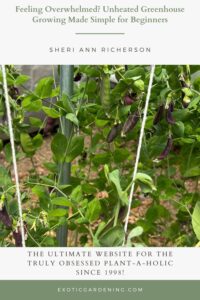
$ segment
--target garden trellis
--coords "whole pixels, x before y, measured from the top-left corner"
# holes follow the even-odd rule
[[[126,238],[127,231],[128,229],[128,225],[130,214],[133,197],[135,185],[135,182],[138,169],[138,166],[140,158],[142,144],[145,126],[146,122],[149,103],[153,81],[154,74],[155,70],[155,65],[152,65],[151,67],[150,76],[147,94],[146,98],[144,111],[143,116],[140,133],[139,138],[138,146],[136,156],[133,174],[132,178],[132,182],[129,199],[128,206],[128,211],[126,216],[124,228],[125,234],[125,240]],[[124,243],[125,245],[125,241],[124,239]]]

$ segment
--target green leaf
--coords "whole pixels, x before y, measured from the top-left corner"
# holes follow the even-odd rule
[[[93,185],[89,183],[82,183],[82,189],[85,194],[90,194],[88,195],[92,194],[95,194],[97,192],[97,188]]]
[[[133,78],[138,76],[145,77],[145,72],[143,67],[135,67],[134,69],[126,71],[125,75],[124,73],[124,78]]]
[[[60,86],[55,87],[57,88],[52,89],[51,98],[58,97],[60,94]]]
[[[180,121],[177,121],[172,127],[173,136],[179,137],[183,137],[184,135],[184,129],[185,131],[184,123]]]
[[[41,127],[43,123],[41,119],[39,118],[33,117],[29,117],[29,121],[32,126],[39,128]]]
[[[39,197],[39,198],[48,196],[48,197],[46,198],[49,199],[49,195],[48,195],[47,190],[44,186],[37,185],[32,188],[32,193],[33,193]]]
[[[98,165],[104,164],[102,165],[109,163],[110,161],[110,157],[111,157],[110,153],[106,152],[108,153],[104,153],[96,154],[95,156],[92,160],[92,161],[95,166],[100,166]]]
[[[74,110],[73,105],[69,98],[66,94],[63,94],[61,98],[61,102],[62,102],[65,109],[67,113],[74,113]]]
[[[32,142],[35,149],[40,147],[41,146],[43,142],[43,138],[41,134],[38,133],[38,134],[33,137]]]
[[[137,79],[134,83],[134,87],[137,89],[135,90],[144,91],[144,81],[140,79],[138,81]]]
[[[56,174],[58,170],[58,167],[56,163],[50,162],[44,162],[43,165],[45,168],[51,172]]]
[[[40,208],[47,209],[48,209],[49,201],[49,193],[47,188],[43,186],[37,185],[32,188],[32,193],[34,193],[39,199],[40,204]]]
[[[54,83],[54,81],[52,77],[44,77],[46,78],[42,78],[38,83],[35,89],[35,93],[38,97],[42,99],[51,97],[53,87]]]
[[[196,141],[194,139],[190,138],[185,138],[181,137],[181,138],[176,139],[182,143],[187,144],[192,144]]]
[[[25,110],[29,111],[33,112],[31,111],[38,112],[40,109],[41,111],[42,105],[42,100],[37,98],[36,96],[31,94],[24,98],[24,100],[22,102],[22,106]]]
[[[70,120],[71,122],[77,126],[79,126],[79,121],[75,114],[73,113],[69,113],[66,115],[66,119]]]
[[[56,197],[52,199],[51,198],[51,203],[54,205],[64,206],[68,207],[72,207],[72,204],[70,200],[65,197]]]
[[[72,192],[70,196],[71,200],[76,203],[79,203],[82,199],[83,198],[82,187],[83,186],[79,185],[75,187]]]
[[[62,217],[66,215],[67,214],[67,210],[65,209],[59,208],[57,209],[56,209],[49,211],[49,217]]]
[[[92,222],[98,219],[100,215],[102,210],[101,209],[101,205],[99,200],[97,199],[93,199],[92,201],[88,203],[87,211],[86,214],[86,218],[90,221],[88,222]]]
[[[12,162],[12,155],[11,146],[9,142],[8,144],[6,144],[4,148],[5,156],[6,159],[9,163]]]
[[[42,181],[44,183],[53,187],[54,187],[55,184],[55,180],[50,178],[46,176],[42,176],[41,174],[40,178]]]
[[[25,75],[20,75],[15,79],[14,84],[15,85],[17,86],[23,84],[29,80],[31,78],[29,76]]]
[[[109,121],[107,120],[103,120],[96,118],[95,121],[97,127],[102,128],[107,124],[108,124]]]
[[[5,187],[3,188],[10,186],[12,183],[11,177],[9,175],[8,171],[2,166],[0,166],[0,187]]]
[[[200,240],[200,201],[198,201],[195,206],[192,216],[192,223],[193,229],[195,233],[198,240]]]
[[[54,137],[51,144],[51,149],[55,157],[58,162],[62,162],[65,157],[66,151],[68,144],[67,138],[62,134],[61,133],[57,133]]]
[[[185,121],[190,118],[191,118],[192,114],[191,113],[188,109],[181,109],[174,111],[172,114],[174,118],[177,121],[175,122],[180,121]]]
[[[81,136],[74,136],[71,140],[69,145],[68,148],[66,156],[66,162],[69,162],[73,161],[76,157],[82,153],[84,146],[84,138]]]
[[[191,101],[189,105],[188,106],[189,109],[197,109],[197,107],[200,101],[200,96],[197,97]]]
[[[169,218],[170,215],[169,212],[164,206],[160,205],[155,205],[155,204],[151,206],[150,206],[147,211],[146,214],[146,221],[147,219],[149,223],[154,223],[157,219],[164,218],[166,219]]]
[[[120,176],[118,168],[117,170],[115,170],[110,173],[109,174],[109,179],[115,186],[119,197],[121,201],[122,205],[127,205],[128,203],[128,197],[127,192],[123,191],[121,187],[120,180]]]
[[[105,228],[107,224],[105,223],[107,222],[102,221],[104,222],[102,222],[99,224],[97,229],[95,233],[96,241],[98,241],[98,244],[99,244],[98,237],[102,232]],[[99,246],[101,245],[99,245],[97,245]]]
[[[80,67],[80,72],[82,72],[86,74],[87,76],[92,78],[93,77],[98,77],[100,76],[100,72],[98,67],[96,67],[88,65],[83,65],[78,67]]]
[[[113,154],[114,161],[115,163],[119,163],[123,162],[128,159],[128,158],[130,154],[128,150],[127,149],[123,149],[119,148],[121,149],[116,149]]]
[[[131,239],[132,239],[141,235],[142,235],[143,231],[143,228],[140,226],[136,226],[138,227],[133,228],[130,232],[127,239],[127,243],[126,246],[131,247],[132,245]]]
[[[99,238],[99,242],[102,247],[117,247],[122,246],[124,239],[125,235],[124,230],[122,226],[116,226],[112,228],[111,228]]]
[[[52,118],[59,118],[61,114],[59,114],[61,113],[53,108],[47,107],[48,106],[43,106],[42,109],[45,113],[46,115]]]
[[[193,177],[200,176],[200,166],[196,166],[194,167],[193,167],[185,171],[187,172],[184,173],[184,177],[186,178],[189,177]]]
[[[47,236],[46,235],[44,240],[43,238],[43,245],[41,246],[45,245],[47,247],[55,247],[56,246],[55,243],[56,245],[55,238],[53,237]]]
[[[141,183],[148,186],[148,188],[149,186],[151,190],[156,191],[156,188],[154,184],[153,185],[153,181],[152,178],[148,175],[144,173],[137,173],[136,176],[135,180],[137,183],[137,180],[140,185]]]
[[[195,78],[193,84],[194,88],[198,91],[200,90],[200,77],[199,76]],[[199,75],[199,74],[198,73],[198,75]]]
[[[30,138],[29,134],[25,133],[21,133],[20,136],[20,140],[22,148],[25,153],[29,155],[33,155],[35,151],[35,150],[31,137]]]

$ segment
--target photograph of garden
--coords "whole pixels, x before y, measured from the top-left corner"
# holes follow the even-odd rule
[[[8,65],[0,69],[0,247],[7,247],[152,247],[200,247],[200,66],[196,65],[63,65],[59,66],[23,65],[18,66]],[[16,153],[17,169],[13,167],[15,160]]]

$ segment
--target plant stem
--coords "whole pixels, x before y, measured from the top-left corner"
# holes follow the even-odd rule
[[[74,70],[73,66],[67,66],[61,65],[60,68],[60,77],[61,97],[66,94],[69,98],[72,96],[73,92],[73,84]],[[68,184],[70,183],[71,171],[71,163],[64,162],[59,165],[59,184]],[[63,117],[60,118],[60,123],[61,133],[68,139],[71,137],[73,129],[73,124],[63,116]],[[63,247],[67,246],[67,224],[60,226],[57,231],[57,237],[58,245],[59,247]]]
[[[169,157],[167,157],[167,176],[170,180],[170,168]]]
[[[118,225],[117,224],[119,217],[120,206],[120,202],[119,199],[116,205],[115,210],[114,216],[115,214],[114,221],[113,227],[114,225],[114,227]]]
[[[54,189],[60,194],[65,197],[66,197],[66,194],[65,193],[60,190],[62,189],[60,189],[56,186],[51,185],[47,184],[45,184],[37,182],[31,182],[27,181],[27,184],[36,185],[47,187]]]
[[[193,143],[190,150],[187,163],[187,170],[190,168],[191,164],[191,159],[194,148],[194,143]]]
[[[28,236],[30,237],[35,244],[39,247],[41,247],[41,244],[36,241],[30,233],[31,232],[27,231]]]

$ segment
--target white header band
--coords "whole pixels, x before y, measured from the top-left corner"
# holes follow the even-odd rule
[[[200,45],[198,37],[200,2],[195,0],[178,0],[174,1],[168,0],[156,0],[152,1],[144,0],[94,0],[42,0],[38,1],[30,0],[10,0],[0,2],[0,20],[1,34],[0,63],[9,64],[98,64],[200,64]]]

